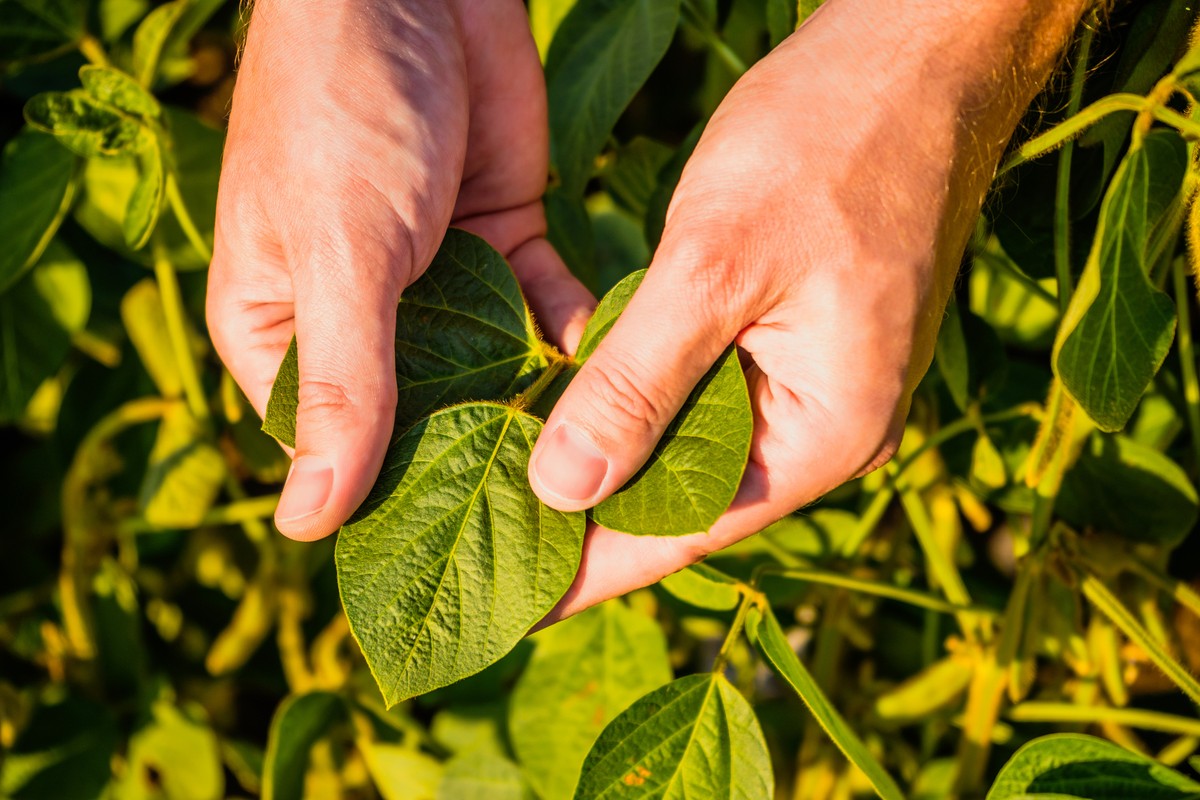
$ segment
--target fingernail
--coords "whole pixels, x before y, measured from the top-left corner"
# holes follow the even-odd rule
[[[333,484],[333,470],[329,463],[320,456],[304,455],[296,459],[293,463],[281,498],[276,511],[276,519],[280,522],[289,522],[313,515],[321,511],[328,499]]]
[[[538,453],[534,466],[535,473],[544,488],[563,499],[576,501],[590,498],[599,490],[608,469],[608,463],[603,454],[587,436],[571,425],[564,423],[557,426]]]

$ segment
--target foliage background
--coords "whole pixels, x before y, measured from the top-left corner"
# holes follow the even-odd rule
[[[694,571],[540,633],[480,675],[387,710],[346,631],[328,542],[296,546],[268,526],[287,463],[214,356],[203,332],[203,292],[226,112],[241,21],[235,2],[154,3],[149,0],[0,0],[0,142],[0,482],[0,780],[0,797],[137,797],[569,797],[586,751],[607,720],[669,678],[712,670],[714,658],[754,708],[770,749],[777,798],[870,795],[869,774],[882,765],[910,797],[980,796],[1019,746],[1051,731],[1089,732],[1184,771],[1200,742],[1196,549],[1200,400],[1192,340],[1196,307],[1185,239],[1196,236],[1194,143],[1198,129],[1181,66],[1195,14],[1186,2],[1127,2],[1092,20],[1015,141],[1046,131],[997,182],[944,324],[935,366],[917,394],[901,455],[890,465],[707,562],[719,572]],[[739,74],[817,4],[759,0],[686,0],[682,3],[580,2],[574,25],[632,26],[647,62],[613,128],[562,150],[574,74],[550,71],[558,173],[547,201],[555,244],[598,293],[648,261],[677,174],[701,124]],[[1132,314],[1110,344],[1089,338],[1086,361],[1119,360],[1143,329],[1157,332],[1133,385],[1128,424],[1094,405],[1051,349],[1075,324],[1060,287],[1116,275],[1104,231],[1128,234],[1158,314]],[[164,109],[145,124],[161,147],[160,178],[144,153],[92,144],[86,159],[26,125],[26,103],[45,92],[77,90],[86,63],[114,65],[145,79]],[[1079,739],[1055,739],[1030,762],[1033,775],[1057,770],[1055,790],[1078,797],[1111,796],[1132,774],[1172,798],[1200,790],[1186,779]],[[792,656],[739,635],[743,622],[772,607]],[[543,54],[570,2],[530,0],[531,20]],[[1121,182],[1138,164],[1160,178],[1182,152],[1177,179],[1150,180],[1140,194]],[[1076,753],[1094,762],[1095,784],[1074,784],[1060,762]],[[1062,119],[1089,123],[1073,143],[1026,161],[1063,138]],[[1124,216],[1102,225],[1104,196],[1131,196]],[[997,799],[1038,788],[1008,776],[991,791]],[[845,746],[850,728],[863,740],[852,766],[828,734]],[[150,192],[155,202],[129,205],[136,191]]]

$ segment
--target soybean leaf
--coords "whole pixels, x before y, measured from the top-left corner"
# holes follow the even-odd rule
[[[189,6],[189,0],[175,0],[155,8],[140,24],[133,36],[132,67],[133,74],[142,86],[150,86],[154,78],[164,46],[172,30]]]
[[[759,723],[746,699],[719,673],[686,676],[644,696],[607,726],[587,756],[575,796],[576,800],[617,796],[627,793],[670,800],[693,797],[764,800],[773,796],[773,774],[770,759]]]
[[[156,527],[185,529],[197,527],[217,497],[226,475],[225,461],[219,450],[205,438],[203,428],[192,416],[184,404],[180,403],[169,411],[160,423],[141,490],[140,504],[144,518]]]
[[[828,699],[794,652],[772,611],[764,608],[760,617],[756,609],[751,612],[750,627],[752,638],[771,667],[790,685],[833,741],[849,760],[865,774],[880,797],[886,800],[901,800],[904,796],[889,774],[878,762]]]
[[[578,0],[528,0],[528,11],[530,26],[541,59],[544,64],[554,36],[563,19]]]
[[[443,774],[443,766],[439,761],[419,751],[388,744],[374,742],[365,746],[364,753],[367,768],[376,787],[384,800],[435,800]]]
[[[1173,302],[1148,280],[1147,245],[1151,230],[1178,198],[1187,164],[1187,151],[1181,139],[1174,133],[1156,130],[1145,137],[1141,146],[1130,151],[1117,171],[1103,201],[1093,249],[1064,318],[1055,345],[1054,366],[1065,387],[1102,430],[1115,431],[1123,427],[1166,355],[1174,335],[1175,317]]]
[[[433,414],[396,441],[388,452],[378,480],[363,506],[340,531],[335,554],[341,598],[351,627],[388,705],[468,677],[501,658],[554,606],[573,580],[580,559],[585,520],[583,513],[564,514],[539,503],[525,479],[530,454],[542,422],[511,407],[481,402],[457,406]]]
[[[566,194],[560,189],[551,189],[544,197],[548,231],[547,238],[573,273],[595,294],[600,294],[598,278],[596,272],[595,255],[596,243],[591,221],[583,200]]]
[[[657,535],[683,535],[707,530],[732,502],[747,462],[753,425],[747,385],[735,349],[729,348],[703,378],[664,433],[645,465],[630,481],[591,511],[592,518],[603,526],[626,533]],[[613,325],[645,275],[644,269],[625,278],[603,298],[583,334],[576,359],[583,361],[589,357]]]
[[[208,800],[224,796],[224,777],[217,738],[210,726],[191,718],[171,703],[160,700],[153,704],[151,721],[136,732],[130,740],[126,770],[118,787],[118,796],[133,798],[140,797],[168,797],[174,800]]]
[[[31,271],[7,292],[0,295],[0,422],[10,422],[18,419],[39,385],[58,370],[69,351],[71,335],[83,329],[88,319],[91,306],[91,289],[85,266],[59,240],[54,240]]]
[[[111,106],[99,101],[84,89],[78,89],[65,92],[45,92],[30,99],[25,107],[25,118],[32,127],[54,135],[61,143],[73,152],[86,158],[137,153],[144,148],[148,140],[148,133],[137,119]]]
[[[563,189],[570,195],[581,196],[593,172],[593,160],[602,148],[622,112],[652,72],[672,40],[679,18],[679,0],[577,0],[557,29],[546,59],[546,71],[553,162],[557,168]]]
[[[1072,525],[1116,533],[1131,540],[1154,543],[1170,547],[1179,543],[1191,530],[1197,519],[1198,497],[1184,470],[1166,455],[1124,436],[1094,434],[1078,460],[1065,476],[1055,510]]]
[[[766,0],[766,17],[771,47],[774,48],[795,31],[797,24],[797,18],[798,4],[796,0]]]
[[[111,761],[120,743],[121,734],[116,720],[109,708],[89,700],[69,696],[59,701],[37,706],[0,765],[0,796],[14,800],[42,800],[49,797],[58,800],[89,800],[106,796],[106,788],[112,777]]]
[[[316,691],[305,694],[290,696],[279,705],[271,722],[263,768],[262,800],[301,800],[304,796],[304,785],[310,750],[313,744],[328,733],[330,726],[342,719],[347,711],[342,697],[330,692]]]
[[[510,740],[532,786],[542,798],[572,797],[587,752],[608,723],[642,695],[667,683],[672,678],[665,637],[654,620],[614,599],[575,616],[536,635],[533,656],[512,693],[509,716]]]
[[[699,608],[716,611],[728,611],[734,609],[741,600],[741,594],[734,579],[715,569],[704,564],[698,564],[686,568],[661,580],[659,585],[672,595],[684,602]]]
[[[139,167],[138,179],[126,209],[122,227],[125,244],[133,250],[139,250],[147,244],[157,224],[165,195],[166,181],[165,171],[159,147],[156,142],[138,159]]]
[[[476,752],[458,756],[447,762],[444,775],[437,794],[438,800],[533,800],[533,796],[523,778],[520,768],[510,760],[499,754],[486,752]]]
[[[74,46],[83,35],[85,20],[89,4],[88,0],[0,0],[0,62],[15,61],[50,55]]]
[[[651,258],[644,240],[639,220],[617,206],[606,193],[597,193],[588,199],[587,206],[595,236],[595,286],[598,293],[605,293],[633,272],[643,268]]]
[[[1181,800],[1200,797],[1200,784],[1148,758],[1096,737],[1064,732],[1041,737],[1023,746],[1001,770],[987,796],[987,800],[1020,800],[1039,798],[1079,798],[1083,800],[1125,800],[1136,797],[1140,800]]]
[[[0,240],[5,244],[0,250],[0,294],[13,285],[40,256],[57,230],[74,197],[76,159],[49,135],[27,128],[9,141],[0,157]]]
[[[671,199],[681,177],[684,166],[696,147],[707,121],[702,119],[690,132],[673,155],[658,171],[656,188],[648,200],[644,226],[644,232],[647,243],[653,251],[658,245],[665,226],[666,213]]]
[[[437,408],[468,400],[512,397],[530,384],[547,363],[516,279],[503,257],[480,238],[464,231],[451,228],[428,270],[404,292],[397,308],[395,349],[398,392],[395,428],[397,435]],[[299,377],[295,341],[282,363],[267,406],[264,430],[290,445],[294,443]]]
[[[615,165],[605,176],[605,183],[609,192],[617,203],[639,219],[644,218],[658,183],[658,173],[671,159],[674,154],[672,147],[647,137],[637,136],[617,151]]]
[[[183,385],[178,362],[171,346],[161,294],[154,279],[146,277],[130,288],[120,302],[120,315],[130,342],[161,395],[167,398],[180,398],[183,393]]]
[[[84,89],[99,102],[131,115],[144,119],[157,119],[161,114],[161,108],[156,98],[129,76],[115,69],[93,65],[86,65],[79,70],[79,76]]]

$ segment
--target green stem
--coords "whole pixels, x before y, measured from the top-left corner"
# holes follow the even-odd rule
[[[1026,289],[1052,304],[1058,303],[1058,297],[1020,270],[1010,260],[995,257],[985,251],[976,252],[974,257],[991,267],[1002,271],[1022,285]]]
[[[548,387],[552,384],[571,362],[569,359],[548,348],[547,351],[548,365],[533,383],[520,394],[514,402],[519,407],[525,409],[532,407]]]
[[[1164,574],[1155,568],[1138,558],[1134,557],[1127,562],[1129,570],[1140,576],[1150,584],[1160,591],[1172,597],[1175,601],[1195,614],[1200,617],[1200,594],[1186,583]]]
[[[1200,705],[1200,683],[1176,660],[1172,657],[1154,637],[1119,600],[1100,579],[1093,575],[1087,574],[1080,579],[1083,593],[1097,610],[1113,622],[1128,638],[1142,649],[1167,677],[1171,679],[1195,704]]]
[[[929,450],[940,446],[949,440],[966,433],[978,430],[979,424],[988,425],[1025,417],[1037,417],[1043,409],[1036,403],[1024,403],[1006,410],[985,414],[978,418],[963,416],[937,430],[927,438],[897,466],[892,476],[894,481],[901,476],[922,456]]]
[[[932,594],[865,579],[851,577],[840,573],[812,569],[778,568],[767,567],[762,570],[762,575],[833,586],[895,600],[940,613],[955,614],[965,612],[996,616],[995,610],[976,606],[958,605],[946,601]]]
[[[184,307],[175,269],[167,257],[160,238],[156,238],[153,244],[154,270],[162,298],[170,344],[180,370],[185,395],[189,409],[196,420],[206,424],[210,415],[198,368],[189,342]]]
[[[693,0],[683,0],[681,8],[684,17],[701,35],[717,57],[728,67],[735,77],[741,77],[749,68],[709,23],[707,19],[695,6]]]
[[[1082,706],[1068,703],[1026,702],[1013,707],[1005,715],[1013,722],[1080,723],[1088,724],[1109,722],[1141,729],[1181,735],[1200,736],[1200,720],[1161,712],[1132,708],[1117,708],[1102,706]]]
[[[1159,106],[1151,109],[1152,116],[1159,121],[1174,127],[1185,137],[1196,139],[1200,139],[1200,122],[1191,119],[1171,109]]]
[[[895,495],[894,487],[890,483],[882,486],[876,491],[867,507],[860,517],[852,534],[847,538],[842,547],[842,555],[848,558],[853,557],[858,554],[863,545],[878,526]]]
[[[731,650],[740,636],[745,624],[749,610],[755,606],[760,597],[759,592],[745,591],[725,639],[713,662],[712,672],[717,673],[723,672],[727,663]]]
[[[1190,319],[1191,307],[1191,293],[1187,284],[1187,273],[1184,259],[1179,257],[1174,264],[1173,271],[1174,291],[1178,317],[1176,341],[1181,365],[1181,373],[1188,426],[1190,431],[1193,455],[1196,471],[1194,477],[1200,480],[1200,379],[1198,379],[1196,366],[1197,356],[1192,336]],[[1192,202],[1200,204],[1200,197],[1195,197]]]
[[[86,34],[78,41],[78,48],[81,54],[92,64],[98,66],[110,66],[110,61],[100,41],[94,36],[90,34]]]
[[[1089,127],[1111,113],[1121,111],[1142,112],[1146,104],[1145,98],[1135,94],[1121,93],[1103,98],[1093,103],[1083,110],[1018,148],[1000,168],[997,175],[1002,175],[1021,164],[1034,159],[1061,146],[1067,141],[1080,135]]]
[[[178,186],[177,178],[172,171],[167,177],[166,186],[166,196],[168,204],[176,218],[185,237],[197,252],[206,262],[210,262],[213,256],[212,251],[201,234],[188,210]]]
[[[226,505],[214,508],[207,512],[196,527],[216,526],[236,524],[240,525],[249,521],[267,519],[273,515],[279,500],[279,493],[246,499],[236,500]],[[124,521],[121,526],[122,532],[130,534],[144,534],[173,529],[153,524],[142,518],[132,518]],[[257,540],[258,536],[251,533],[251,538]]]
[[[1071,238],[1069,192],[1074,148],[1074,139],[1064,142],[1058,166],[1055,209],[1054,246],[1055,266],[1058,285],[1058,301],[1060,312],[1065,315],[1073,289],[1073,282],[1071,274]],[[1084,26],[1079,42],[1073,72],[1067,116],[1071,117],[1078,113],[1082,103],[1082,92],[1094,33],[1092,23]],[[1093,14],[1091,21],[1096,22]]]

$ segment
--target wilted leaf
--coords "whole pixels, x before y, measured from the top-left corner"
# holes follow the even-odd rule
[[[530,783],[543,798],[571,797],[587,753],[606,725],[638,698],[672,679],[663,633],[654,620],[629,608],[618,600],[611,600],[545,630],[534,637],[536,649],[512,694],[509,721],[510,736],[515,753],[524,765]]]
[[[546,59],[546,70],[553,160],[566,193],[580,197],[593,171],[593,163],[622,112],[652,72],[672,41],[679,16],[679,0],[577,0],[558,28]]]
[[[39,257],[58,228],[74,196],[76,158],[50,136],[27,128],[9,141],[0,157],[0,242],[4,243],[0,251],[0,293],[12,286]]]
[[[119,70],[95,65],[86,65],[80,69],[79,76],[85,90],[97,101],[123,112],[145,119],[154,119],[160,117],[161,109],[156,98],[129,76]]]
[[[87,90],[77,89],[65,92],[45,92],[30,99],[25,107],[25,117],[29,124],[39,130],[52,134],[65,146],[77,154],[87,158],[112,156],[137,153],[147,145],[149,134],[139,120],[113,107],[97,100]]]
[[[289,696],[277,709],[271,723],[263,769],[263,800],[303,800],[305,779],[311,746],[319,739],[328,734],[331,726],[345,716],[346,708],[342,697],[330,692],[316,691],[305,694]]]
[[[397,436],[418,420],[439,408],[469,400],[511,397],[530,384],[547,362],[515,277],[504,259],[482,239],[464,231],[451,228],[428,270],[402,294],[396,317],[396,378],[399,390],[394,432]],[[296,346],[294,340],[281,366],[267,406],[264,430],[293,447],[299,380]]]
[[[1038,798],[1061,800],[1076,798],[1083,800],[1182,800],[1194,798],[1200,793],[1200,784],[1150,759],[1098,738],[1079,734],[1064,733],[1045,736],[1024,745],[1001,770],[987,796],[987,800],[1034,800]]]
[[[542,423],[511,407],[481,403],[456,406],[433,414],[394,443],[368,499],[338,536],[336,559],[342,601],[353,632],[389,705],[474,674],[505,655],[553,606],[571,584],[580,560],[585,515],[559,513],[540,503],[525,479],[529,456]]]
[[[1066,389],[1102,430],[1115,431],[1123,427],[1167,354],[1174,333],[1175,317],[1173,302],[1149,282],[1147,252],[1151,230],[1179,195],[1187,162],[1187,153],[1182,139],[1172,132],[1153,132],[1145,137],[1141,147],[1131,150],[1118,169],[1101,206],[1101,218],[1088,262],[1062,323],[1055,346],[1054,363]]]
[[[720,673],[685,676],[643,697],[608,725],[586,758],[575,798],[581,800],[630,794],[643,797],[679,798],[698,797],[737,800],[768,800],[774,793],[771,763],[760,726],[749,703]]]
[[[592,519],[607,528],[628,533],[654,535],[679,535],[706,531],[728,507],[735,495],[748,459],[753,423],[748,391],[736,350],[730,347],[702,379],[664,433],[647,462],[630,481],[591,511]],[[576,358],[582,362],[591,355],[624,309],[646,272],[642,269],[622,281],[603,298],[584,331]]]

